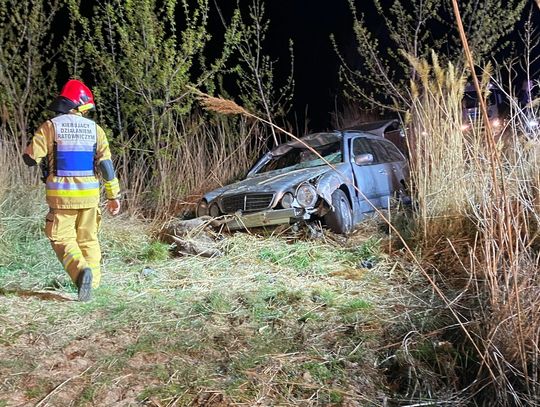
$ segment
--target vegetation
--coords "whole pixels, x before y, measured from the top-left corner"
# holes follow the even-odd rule
[[[390,227],[381,219],[365,223],[348,240],[324,232],[321,238],[308,240],[290,231],[261,236],[251,234],[217,235],[222,256],[171,258],[168,245],[154,240],[156,223],[141,220],[140,214],[158,221],[194,201],[199,193],[237,177],[261,151],[270,132],[246,117],[226,118],[201,111],[194,101],[192,84],[213,94],[225,85],[220,79],[235,72],[250,77],[239,98],[245,108],[223,99],[206,99],[222,108],[273,123],[286,106],[289,88],[277,92],[271,59],[261,50],[267,25],[262,2],[253,1],[249,19],[237,10],[225,25],[223,38],[209,38],[207,1],[104,1],[89,14],[76,2],[3,1],[0,6],[0,315],[0,405],[113,405],[119,403],[157,405],[465,405],[539,405],[539,242],[538,237],[540,191],[538,129],[529,126],[523,109],[514,103],[506,130],[494,135],[477,122],[468,133],[462,130],[461,104],[465,73],[459,47],[450,46],[450,53],[431,52],[428,48],[441,49],[431,24],[443,24],[449,12],[440,2],[413,2],[416,13],[406,13],[400,2],[395,2],[385,20],[399,63],[387,62],[360,17],[354,26],[369,69],[384,75],[359,76],[350,70],[341,72],[357,98],[375,85],[388,97],[385,101],[406,112],[411,161],[413,208],[390,214]],[[53,90],[60,55],[43,52],[52,41],[51,28],[67,9],[72,19],[64,37],[86,39],[61,56],[70,74],[94,78],[100,119],[109,132],[129,210],[119,219],[105,219],[101,239],[104,252],[104,281],[91,303],[74,302],[75,289],[61,268],[41,231],[46,208],[37,175],[24,168],[19,158],[27,138],[27,129],[38,123]],[[487,59],[524,7],[518,0],[503,14],[497,2],[485,2],[486,8],[474,8],[475,1],[462,4],[469,38],[479,60]],[[525,67],[535,58],[536,34],[529,26]],[[221,41],[220,53],[211,59],[208,53],[209,41]],[[539,117],[537,100],[527,106],[529,117]],[[482,83],[493,79],[487,67]]]
[[[54,65],[50,62],[55,54],[49,46],[53,38],[51,27],[54,19],[60,7],[60,1],[48,1],[38,0],[21,2],[9,0],[1,0],[0,5],[0,131],[1,148],[11,148],[20,154],[28,139],[30,129],[36,126],[46,103],[49,103],[49,96],[53,91],[56,70]],[[23,173],[17,175],[26,178]]]
[[[78,13],[78,4],[72,4],[71,10],[86,39],[83,62],[91,66],[97,85],[95,89],[101,108],[100,121],[113,130],[121,183],[130,193],[127,198],[130,208],[137,210],[141,208],[159,216],[183,205],[182,199],[229,180],[249,167],[266,137],[260,127],[248,125],[245,121],[211,118],[195,110],[188,86],[193,85],[214,90],[216,75],[224,70],[240,34],[238,24],[234,19],[223,35],[221,53],[212,62],[207,60],[205,51],[211,39],[208,29],[209,1],[186,2],[149,0],[142,2],[109,1],[96,7],[92,18],[88,19]],[[178,28],[176,20],[182,18],[183,26]],[[260,140],[246,146],[248,139]],[[216,175],[209,179],[208,173]]]
[[[237,85],[240,91],[240,100],[247,109],[272,123],[277,119],[284,124],[289,110],[294,88],[293,70],[294,66],[293,41],[289,42],[289,47],[291,62],[291,72],[282,85],[276,77],[275,70],[276,61],[272,60],[270,55],[263,54],[264,46],[270,22],[266,17],[264,3],[260,0],[254,0],[248,9],[249,23],[245,23],[241,13],[238,9],[233,19],[238,23],[239,36],[238,40],[233,46],[239,55],[239,64],[233,69],[237,76]],[[275,129],[271,127],[274,145],[278,144],[278,135]]]
[[[370,270],[361,269],[363,233],[348,248],[329,241],[288,243],[284,238],[270,237],[266,239],[245,234],[232,235],[221,242],[226,256],[210,259],[193,257],[165,260],[149,254],[156,251],[156,243],[145,233],[146,225],[128,218],[106,219],[102,233],[104,253],[104,281],[91,303],[42,301],[37,297],[22,297],[21,290],[40,290],[59,287],[75,299],[75,291],[39,229],[26,230],[10,206],[16,203],[8,200],[2,211],[3,243],[10,243],[11,249],[0,265],[3,294],[1,298],[0,375],[5,378],[0,387],[0,401],[64,406],[74,401],[79,405],[108,405],[121,402],[154,405],[199,405],[224,403],[313,405],[377,400],[385,376],[373,373],[377,358],[374,349],[383,345],[383,337],[390,326],[399,329],[400,321],[386,321],[390,316],[383,310],[392,308],[399,295],[387,295],[393,288],[386,274],[391,267],[390,260],[378,247],[379,264]],[[393,278],[404,278],[403,271],[395,269]],[[35,222],[41,222],[43,213],[36,213]],[[29,256],[29,247],[36,252],[39,256]],[[370,252],[377,247],[369,241]]]
[[[536,204],[538,197],[538,132],[520,126],[518,121],[494,136],[488,128],[479,124],[467,133],[461,128],[461,103],[464,78],[451,64],[443,69],[434,55],[433,64],[410,58],[420,80],[412,83],[413,101],[411,112],[411,162],[419,209],[415,215],[418,235],[417,245],[435,256],[428,267],[437,273],[441,282],[431,281],[438,287],[450,285],[461,291],[454,299],[440,293],[479,363],[477,375],[482,399],[509,405],[518,400],[532,406],[538,399],[538,366],[533,362],[538,356],[538,323],[533,315],[538,306],[537,237],[538,214]],[[484,88],[489,80],[484,77]]]
[[[31,132],[45,116],[45,106],[57,92],[56,67],[73,77],[84,77],[92,86],[98,106],[97,119],[108,132],[120,180],[126,194],[125,201],[129,213],[162,218],[181,211],[193,203],[201,192],[230,181],[247,170],[265,145],[270,132],[262,126],[239,119],[230,119],[200,112],[194,104],[189,85],[214,91],[219,87],[219,78],[225,74],[239,76],[256,75],[263,92],[259,95],[241,86],[241,97],[245,102],[254,96],[254,105],[268,104],[267,118],[272,119],[281,112],[290,98],[290,85],[285,85],[283,94],[277,99],[270,93],[273,86],[273,62],[261,50],[266,25],[262,13],[252,21],[242,22],[237,11],[232,16],[221,38],[212,38],[208,30],[209,2],[204,0],[194,2],[150,0],[141,2],[108,1],[97,3],[91,13],[76,0],[43,3],[37,0],[15,3],[5,0],[1,9],[12,11],[0,14],[2,53],[0,57],[0,104],[3,118],[0,129],[2,144],[11,144],[19,156]],[[247,61],[251,54],[258,57],[256,71],[246,71],[238,61]],[[51,27],[58,25],[69,14],[70,23],[65,32],[57,31],[53,38]],[[209,59],[210,41],[221,43],[219,55]],[[53,54],[51,44],[62,51]],[[28,170],[18,176],[27,178]],[[249,45],[249,51],[239,44]]]
[[[432,50],[446,61],[451,61],[460,73],[466,67],[450,1],[444,2],[435,0],[393,1],[388,9],[380,0],[373,0],[373,4],[379,18],[384,25],[384,29],[377,37],[369,30],[364,13],[358,14],[353,0],[348,0],[353,16],[353,27],[357,44],[355,60],[363,61],[360,66],[345,58],[334,40],[334,47],[341,60],[340,77],[346,95],[360,105],[388,109],[404,113],[411,108],[412,96],[409,87],[409,81],[418,79],[416,68],[409,63],[408,55],[417,58],[428,58]],[[506,36],[515,29],[515,23],[520,17],[527,2],[526,0],[513,0],[502,3],[497,0],[490,0],[482,2],[469,1],[460,2],[467,37],[475,53],[476,62],[480,67],[494,58],[508,43]]]

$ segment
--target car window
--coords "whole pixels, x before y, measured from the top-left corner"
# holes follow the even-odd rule
[[[392,162],[392,158],[387,149],[385,144],[380,141],[376,140],[370,140],[370,142],[373,146],[373,147],[376,152],[378,159],[379,163],[385,163]]]
[[[402,161],[403,157],[397,148],[393,143],[383,140],[371,140],[374,146],[374,148],[381,162],[386,162],[384,163]]]
[[[358,137],[353,140],[352,153],[353,151],[353,157],[362,154],[372,154],[374,159],[373,164],[379,163],[376,152],[371,144],[368,139],[362,137]]]
[[[397,162],[402,161],[405,159],[399,150],[396,145],[391,142],[387,141],[380,141],[380,142],[384,147],[386,151],[389,156],[389,162]]]

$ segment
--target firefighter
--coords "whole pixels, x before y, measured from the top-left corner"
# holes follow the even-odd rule
[[[95,107],[92,93],[88,87],[78,80],[69,80],[62,89],[60,94],[48,108],[58,115],[45,122],[38,128],[26,149],[23,158],[26,165],[33,166],[40,164],[45,160],[47,172],[44,176],[46,187],[46,199],[49,209],[45,224],[45,232],[58,258],[78,289],[78,300],[83,301],[90,301],[92,289],[99,287],[101,276],[100,267],[101,253],[98,240],[98,230],[101,219],[101,212],[99,207],[100,189],[97,172],[101,175],[104,184],[108,210],[113,216],[120,212],[119,185],[111,159],[111,154],[104,130],[93,121],[85,117],[86,113]]]

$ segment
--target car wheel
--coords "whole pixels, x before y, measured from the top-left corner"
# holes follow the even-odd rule
[[[328,213],[324,217],[326,225],[334,232],[340,234],[347,234],[351,232],[353,227],[353,220],[351,207],[348,199],[345,193],[341,189],[337,189],[332,194],[332,207]]]
[[[204,216],[208,216],[209,214],[209,210],[207,201],[203,199],[198,204],[196,210],[196,216],[199,217]]]
[[[396,204],[397,207],[406,208],[410,207],[412,202],[412,198],[411,197],[408,193],[408,189],[403,179],[400,182],[400,188],[395,191],[394,192],[394,199],[397,205]]]

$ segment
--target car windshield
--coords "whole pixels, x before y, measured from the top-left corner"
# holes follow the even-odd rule
[[[326,164],[324,160],[305,146],[302,145],[298,146],[289,146],[283,154],[276,155],[269,160],[257,173],[261,173],[288,168],[291,170],[314,167],[320,166]],[[342,162],[341,141],[335,141],[331,143],[318,145],[318,143],[309,143],[315,151],[317,151],[327,161],[333,164]]]

